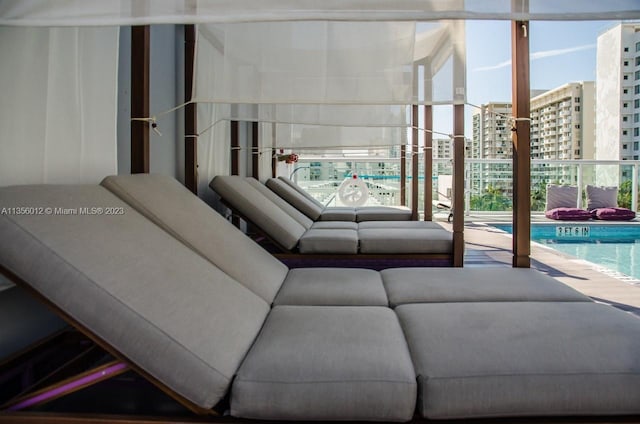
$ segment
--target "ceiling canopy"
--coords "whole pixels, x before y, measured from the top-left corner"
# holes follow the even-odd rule
[[[423,21],[449,19],[534,20],[605,20],[640,19],[640,0],[378,0],[146,0],[1,0],[0,5],[0,25],[43,26],[84,26],[198,23],[222,23],[319,20],[324,21]]]

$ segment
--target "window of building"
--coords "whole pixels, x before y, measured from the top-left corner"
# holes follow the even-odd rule
[[[636,85],[634,88],[634,94],[640,94],[640,85]]]
[[[634,137],[636,137],[640,136],[640,128],[636,127],[635,129],[634,127]]]
[[[623,78],[623,80],[628,80],[628,75],[624,75]]]
[[[622,146],[623,150],[627,150],[628,149],[628,145],[627,144],[623,144]]]
[[[628,47],[624,47],[624,52],[628,52],[629,50],[629,48]]]
[[[624,102],[623,104],[623,108],[627,108],[628,107],[628,103]]]
[[[634,102],[634,108],[640,108],[640,99],[635,99]]]
[[[576,124],[575,127],[576,129],[580,129],[580,124]]]
[[[636,57],[635,61],[635,65],[638,66],[640,66],[640,56],[639,56],[637,57]]]
[[[634,123],[636,123],[640,122],[640,113],[635,113],[634,116]]]
[[[623,130],[622,133],[623,137],[624,136],[628,135],[628,131],[627,130]]]
[[[634,142],[633,145],[633,149],[635,150],[639,150],[640,148],[640,143],[638,142]]]
[[[636,48],[636,52],[640,52],[640,42],[636,42],[635,46]]]
[[[627,61],[623,61],[623,66],[628,66],[629,62]]]
[[[634,155],[633,159],[636,160],[638,160],[639,156],[638,158],[638,155]]]
[[[622,119],[623,122],[627,122],[628,121],[628,117],[626,116],[625,115]]]
[[[628,94],[628,89],[623,89],[623,94]]]
[[[580,97],[575,97],[574,100],[576,103],[580,103]]]
[[[635,74],[635,80],[640,80],[640,71],[636,71]]]
[[[575,106],[574,110],[577,112],[581,111],[580,110],[580,106]]]

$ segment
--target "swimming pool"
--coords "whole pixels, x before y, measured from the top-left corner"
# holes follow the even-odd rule
[[[576,223],[567,224],[561,223],[531,223],[531,240],[548,246],[556,250],[613,270],[634,278],[640,280],[640,225]],[[512,233],[512,224],[490,224],[508,233]]]

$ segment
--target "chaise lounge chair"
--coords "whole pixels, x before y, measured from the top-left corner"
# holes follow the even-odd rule
[[[545,217],[556,220],[581,221],[591,219],[591,214],[587,211],[576,207],[578,203],[579,190],[577,186],[566,186],[548,184],[547,187],[545,213]]]
[[[278,257],[292,264],[307,265],[312,264],[317,266],[323,263],[334,265],[341,263],[351,266],[376,267],[380,269],[385,267],[435,264],[450,265],[453,249],[453,238],[451,233],[435,222],[409,221],[371,221],[358,223],[343,221],[321,221],[315,222],[285,202],[254,179],[247,179],[237,176],[217,176],[210,182],[210,187],[221,196],[224,202],[246,220],[262,231],[279,249]]]
[[[431,418],[470,418],[557,415],[615,415],[640,413],[640,320],[611,306],[601,305],[533,270],[501,269],[396,269],[384,271],[351,270],[367,277],[372,284],[354,283],[345,270],[288,270],[171,178],[155,176],[110,177],[102,183],[114,193],[100,186],[25,186],[0,189],[0,208],[33,208],[39,210],[102,208],[103,213],[0,215],[0,259],[1,272],[52,304],[56,311],[154,384],[201,415],[228,410],[232,417],[272,420],[335,420],[406,421],[416,416]],[[343,300],[351,289],[351,300],[338,306],[326,293]],[[292,299],[296,283],[300,301]],[[308,274],[291,283],[298,273]]]
[[[587,201],[587,209],[590,213],[593,219],[614,221],[624,221],[633,219],[637,216],[632,210],[618,206],[618,187],[602,187],[587,185],[585,189]]]
[[[271,178],[266,181],[266,185],[279,196],[314,221],[350,221],[354,222],[377,221],[408,221],[412,219],[412,213],[410,209],[405,207],[379,206],[341,207],[326,207],[298,185],[288,178],[281,176],[277,178]]]

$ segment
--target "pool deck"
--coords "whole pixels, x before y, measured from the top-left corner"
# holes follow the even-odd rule
[[[587,262],[536,243],[531,243],[531,267],[539,270],[587,295],[595,300],[610,304],[640,316],[640,282],[626,279],[620,274],[599,267]],[[495,266],[510,267],[512,263],[512,236],[481,222],[478,216],[466,222],[464,231],[465,245],[464,267],[482,267]],[[484,221],[499,222],[501,219],[483,217]],[[445,226],[450,227],[446,222],[439,222]],[[503,221],[510,222],[510,218]]]

